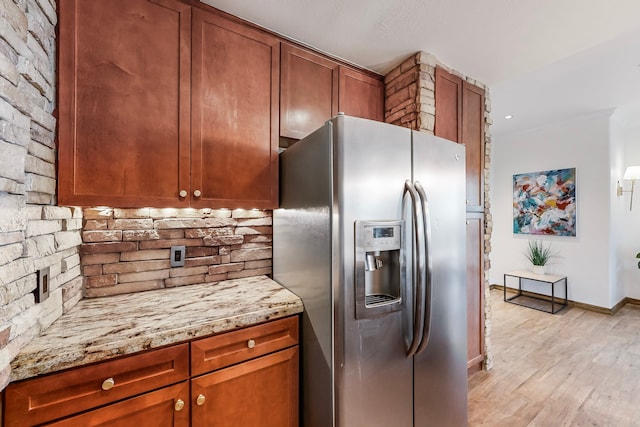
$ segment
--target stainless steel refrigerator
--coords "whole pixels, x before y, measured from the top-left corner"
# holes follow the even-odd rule
[[[304,303],[301,333],[301,424],[305,427],[451,427],[467,425],[465,179],[465,146],[427,134],[383,123],[340,115],[281,154],[280,208],[273,212],[273,278],[298,295]]]

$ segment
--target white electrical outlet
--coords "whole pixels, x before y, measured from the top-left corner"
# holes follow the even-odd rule
[[[46,267],[41,269],[37,273],[37,285],[35,291],[34,289],[35,302],[38,303],[42,302],[47,299],[49,295],[50,277],[50,267]]]
[[[170,257],[170,267],[183,267],[185,264],[186,248],[183,244],[182,246],[171,246]]]

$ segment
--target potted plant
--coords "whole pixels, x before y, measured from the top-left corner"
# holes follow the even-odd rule
[[[547,264],[553,256],[551,249],[551,244],[545,246],[543,242],[538,240],[530,240],[528,243],[528,248],[525,254],[526,258],[533,264],[531,271],[536,274],[545,274]]]
[[[636,256],[636,258],[640,258],[640,251]],[[640,261],[638,261],[638,265],[637,263],[639,270],[640,268]]]

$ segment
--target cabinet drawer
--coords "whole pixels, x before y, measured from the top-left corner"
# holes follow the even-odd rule
[[[223,367],[228,366],[282,349],[298,344],[298,317],[295,316],[255,326],[194,341],[191,344],[191,372],[192,376],[203,374]]]
[[[92,365],[38,378],[31,379],[8,385],[5,394],[5,427],[34,425],[66,416],[185,380],[189,375],[188,343]]]
[[[189,425],[190,412],[189,401],[189,382],[185,382],[164,388],[78,415],[45,425],[58,427],[99,426],[109,425],[121,427],[135,427],[151,425],[158,427],[162,426],[185,427]]]

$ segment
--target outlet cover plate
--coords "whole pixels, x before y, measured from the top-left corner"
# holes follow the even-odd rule
[[[38,303],[42,302],[49,297],[50,279],[50,267],[46,267],[41,269],[37,271],[37,285],[35,291],[34,290],[35,302]]]
[[[170,257],[170,265],[173,269],[173,267],[183,267],[185,264],[186,248],[183,244],[182,246],[171,246]]]

